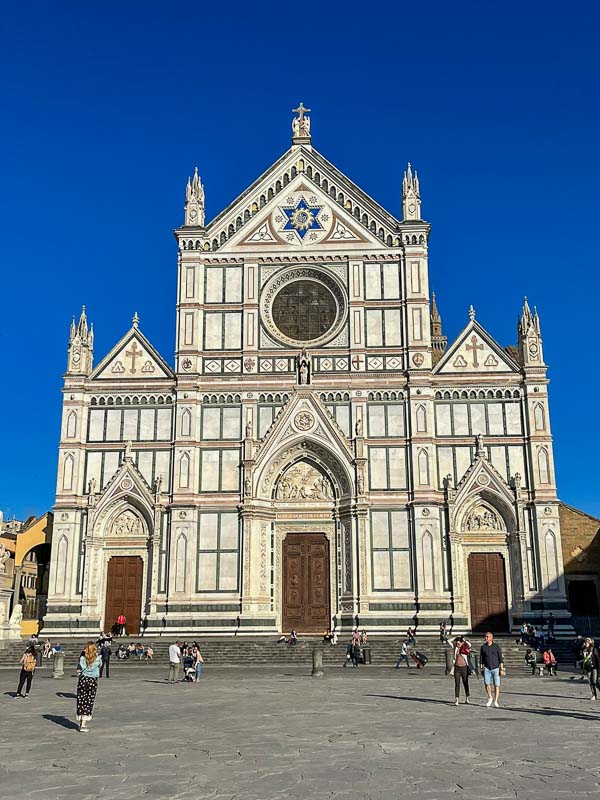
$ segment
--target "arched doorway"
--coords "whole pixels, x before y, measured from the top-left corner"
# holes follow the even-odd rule
[[[335,493],[333,484],[325,469],[309,458],[302,458],[290,465],[282,472],[274,487],[274,497],[277,509],[276,526],[281,540],[281,626],[283,631],[296,630],[302,633],[321,633],[331,625],[331,584],[335,582],[335,572],[332,578],[331,550],[335,547],[333,516]]]

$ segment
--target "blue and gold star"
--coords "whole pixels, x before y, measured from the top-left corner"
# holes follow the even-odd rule
[[[316,229],[323,230],[323,227],[318,220],[318,216],[321,210],[320,206],[309,206],[302,196],[294,208],[282,208],[287,218],[286,224],[284,225],[283,230],[294,230],[302,240],[308,231]]]

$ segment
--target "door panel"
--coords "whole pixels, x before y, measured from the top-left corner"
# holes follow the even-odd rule
[[[494,632],[502,632],[508,630],[508,609],[504,560],[499,553],[474,553],[469,556],[468,565],[471,612],[471,626],[474,631],[490,630]]]
[[[324,534],[311,534],[289,534],[283,542],[283,605],[282,624],[285,631],[295,629],[299,632],[320,632],[329,627],[330,623],[329,596],[329,545]]]
[[[128,634],[135,635],[139,633],[142,599],[143,577],[143,562],[140,557],[130,556],[119,556],[110,558],[108,565],[104,629],[110,629],[116,622],[118,617],[121,613],[125,614],[127,621],[126,627]]]

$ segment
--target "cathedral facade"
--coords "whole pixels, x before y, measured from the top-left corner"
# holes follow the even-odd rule
[[[137,632],[141,619],[149,631],[258,634],[364,627],[373,632],[396,632],[416,623],[424,631],[451,617],[455,629],[504,631],[552,612],[559,625],[568,624],[546,379],[539,317],[524,301],[516,346],[502,347],[481,325],[471,307],[462,332],[448,346],[428,280],[429,223],[422,219],[419,179],[409,165],[403,177],[401,218],[393,217],[313,148],[307,111],[299,104],[290,149],[210,223],[205,221],[204,188],[197,172],[187,183],[183,226],[177,229],[177,329],[174,367],[162,358],[142,332],[136,314],[128,331],[97,365],[93,359],[93,334],[84,311],[71,327],[65,381],[46,630],[93,633],[111,627],[120,613],[127,615],[129,632]]]

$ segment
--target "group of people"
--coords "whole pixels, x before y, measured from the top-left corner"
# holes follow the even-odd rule
[[[170,645],[168,650],[169,658],[169,671],[167,681],[169,684],[173,684],[181,680],[181,671],[183,667],[184,672],[182,681],[195,683],[199,682],[204,662],[198,643],[195,641],[190,644],[186,641],[182,642],[178,639],[175,643]]]
[[[487,696],[486,706],[499,708],[499,701],[501,677],[505,675],[504,657],[498,644],[494,642],[493,633],[487,632],[479,654],[480,671],[483,677]],[[453,641],[453,655],[451,673],[454,677],[454,704],[458,706],[460,697],[460,688],[462,683],[465,698],[465,704],[469,704],[470,699],[469,676],[475,673],[471,644],[464,636],[457,636]]]
[[[548,643],[553,642],[555,638],[554,633],[554,618],[550,616],[549,621],[540,627],[524,623],[520,628],[520,632],[519,643],[528,645],[534,650],[541,652],[545,651]]]
[[[538,657],[537,649],[527,648],[525,656],[525,664],[531,668],[531,674],[535,675],[537,670],[541,678],[545,670],[548,675],[556,675],[558,670],[558,663],[551,647],[547,647],[543,652],[541,662]]]

